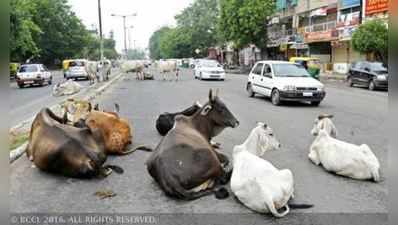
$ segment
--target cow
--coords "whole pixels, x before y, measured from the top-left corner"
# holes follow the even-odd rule
[[[199,102],[195,102],[193,105],[186,109],[182,111],[174,113],[170,113],[166,112],[160,115],[159,116],[156,121],[156,128],[160,135],[165,136],[170,129],[174,126],[175,116],[180,115],[191,116],[199,110],[202,106]]]
[[[337,130],[331,119],[332,117],[333,119],[333,115],[325,114],[321,114],[315,119],[313,129],[312,127],[311,134],[316,137],[321,129],[325,129],[329,134],[331,137],[336,138],[337,136]]]
[[[123,62],[121,68],[122,66],[122,71],[126,73],[132,72],[136,72],[136,79],[139,80],[144,80],[144,70],[145,66],[144,63],[138,60],[128,60],[130,61],[125,61]]]
[[[271,213],[276,217],[282,217],[289,213],[290,207],[295,208],[309,208],[313,205],[295,204],[289,204],[288,201],[292,198],[294,191],[294,181],[292,172],[288,169],[284,169],[280,170],[276,168],[269,162],[261,158],[266,151],[276,150],[280,149],[281,145],[274,135],[272,129],[264,123],[258,122],[256,127],[252,130],[248,137],[242,145],[236,145],[233,149],[233,170],[231,178],[231,189],[235,196],[247,207],[259,213]],[[283,208],[284,212],[277,212]]]
[[[95,80],[96,78],[98,83],[100,78],[99,79],[98,73],[99,67],[98,62],[94,61],[87,61],[85,65],[85,69],[87,74],[87,78],[89,79],[90,83],[90,85],[95,83]]]
[[[379,169],[380,165],[378,160],[368,145],[364,144],[360,145],[356,145],[339,140],[331,136],[329,132],[324,128],[318,130],[320,131],[311,145],[308,157],[315,165],[322,165],[326,170],[335,173],[339,175],[361,180],[367,180],[372,179],[376,182],[380,181]]]
[[[68,95],[72,95],[77,93],[81,90],[82,86],[76,82],[71,79],[66,80],[66,81],[55,84],[52,91],[52,95],[56,97],[64,96]]]
[[[217,198],[221,199],[229,196],[228,191],[224,188],[219,186],[228,184],[232,170],[229,165],[229,161],[227,156],[215,150],[210,143],[211,139],[219,134],[227,127],[235,128],[239,125],[238,121],[218,96],[213,94],[211,89],[209,95],[209,100],[203,107],[190,117],[182,115],[175,116],[175,125],[160,142],[153,153],[148,159],[146,163],[149,174],[155,180],[166,195],[175,198],[185,200],[193,200],[214,193]]]
[[[32,124],[26,154],[29,159],[33,162],[35,166],[44,171],[63,175],[68,177],[81,178],[106,177],[113,171],[120,173],[124,173],[120,167],[110,165],[104,166],[107,156],[105,152],[105,143],[100,129],[81,128],[77,128],[66,124],[65,116],[62,118],[57,116],[49,108],[44,108],[36,116]]]
[[[73,126],[81,128],[87,127],[91,129],[98,129],[102,131],[101,133],[104,139],[105,147],[105,153],[108,155],[126,155],[134,152],[137,150],[152,151],[152,149],[144,145],[140,145],[128,150],[126,150],[128,146],[132,143],[133,136],[131,135],[132,129],[129,123],[126,119],[119,117],[120,106],[116,103],[115,106],[115,111],[112,112],[108,111],[99,111],[98,103],[92,109],[91,103],[85,107],[83,103],[74,111],[79,113],[75,113],[73,122]]]
[[[179,71],[179,70],[177,67],[177,62],[174,60],[166,60],[162,61],[159,61],[158,64],[158,68],[161,74],[163,74],[163,80],[167,80],[167,74],[174,72],[175,72],[175,80],[178,81]],[[172,81],[172,78],[168,79],[171,81]]]

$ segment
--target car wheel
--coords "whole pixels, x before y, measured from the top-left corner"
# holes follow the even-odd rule
[[[347,85],[350,87],[353,87],[353,82],[351,77],[348,77],[347,81]]]
[[[51,76],[48,82],[49,85],[53,84],[52,83],[52,78]]]
[[[281,103],[280,99],[280,95],[279,90],[275,89],[272,91],[271,98],[272,104],[276,105],[280,105]]]
[[[24,84],[18,84],[18,87],[22,89],[23,88],[25,87]]]
[[[313,106],[319,106],[321,102],[322,101],[312,101],[311,104]]]
[[[250,97],[254,97],[255,95],[254,90],[253,92],[252,85],[250,84],[248,84],[247,87],[248,96]]]
[[[369,83],[369,89],[370,91],[374,91],[376,87],[375,84],[375,83],[372,79]]]

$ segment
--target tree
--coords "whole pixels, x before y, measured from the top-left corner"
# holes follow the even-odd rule
[[[191,37],[193,37],[183,28],[175,28],[167,31],[160,39],[160,51],[163,58],[187,58],[192,56],[192,41]]]
[[[161,54],[160,45],[160,39],[172,28],[166,27],[161,27],[161,28],[155,31],[151,36],[149,42],[149,44],[150,58],[153,59],[157,60],[165,57]]]
[[[364,23],[359,26],[357,30],[353,33],[352,38],[352,43],[354,50],[364,54],[374,54],[377,60],[387,63],[388,59],[388,29],[386,25],[383,21],[379,20],[372,20]]]
[[[220,5],[221,11],[219,25],[221,32],[226,41],[232,41],[238,49],[250,44],[254,44],[263,51],[266,48],[267,36],[266,30],[267,18],[273,14],[275,7],[275,1],[271,0],[253,0],[249,1],[241,0],[220,0]]]
[[[35,12],[35,2],[27,0],[14,0],[10,2],[10,38],[9,42],[10,46],[10,60],[13,61],[20,62],[32,56],[36,56],[39,54],[40,50],[35,41],[33,37],[40,34],[41,30],[37,24],[33,20],[33,15]]]
[[[127,56],[129,60],[140,60],[145,59],[145,51],[141,49],[135,48],[137,49],[128,49],[127,52]]]

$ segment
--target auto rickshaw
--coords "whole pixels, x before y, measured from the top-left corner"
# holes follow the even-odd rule
[[[310,57],[291,57],[289,61],[291,62],[300,64],[305,67],[305,68],[312,77],[318,80],[319,80],[320,68],[320,62],[318,58]]]
[[[62,64],[63,68],[64,78],[65,76],[65,74],[69,67],[69,63],[73,60],[63,60]]]
[[[17,73],[19,69],[20,65],[19,63],[10,63],[9,66],[10,75],[10,79],[15,79]]]

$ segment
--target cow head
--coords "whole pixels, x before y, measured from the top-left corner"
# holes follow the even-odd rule
[[[323,129],[332,137],[336,138],[337,134],[337,130],[332,121],[331,118],[333,118],[333,115],[327,114],[321,114],[315,119],[313,129],[312,127],[311,133],[313,136],[317,136],[319,133],[321,129]]]
[[[84,121],[87,119],[88,115],[92,110],[93,108],[90,102],[85,100],[68,99],[63,105],[65,112],[73,116],[72,122],[73,124],[80,123],[82,122],[80,121]]]
[[[268,126],[264,123],[262,122],[258,122],[256,127],[253,129],[251,134],[248,139],[250,138],[252,139],[248,141],[253,141],[255,145],[251,145],[257,147],[253,149],[246,149],[249,151],[254,154],[258,156],[262,156],[266,151],[277,150],[281,149],[281,145],[280,143],[274,135],[272,128]]]
[[[209,118],[213,124],[214,124],[219,127],[230,127],[234,128],[238,126],[239,122],[223,102],[218,96],[218,89],[214,95],[213,92],[210,88],[209,95],[209,100],[201,109],[201,110],[200,114]]]

